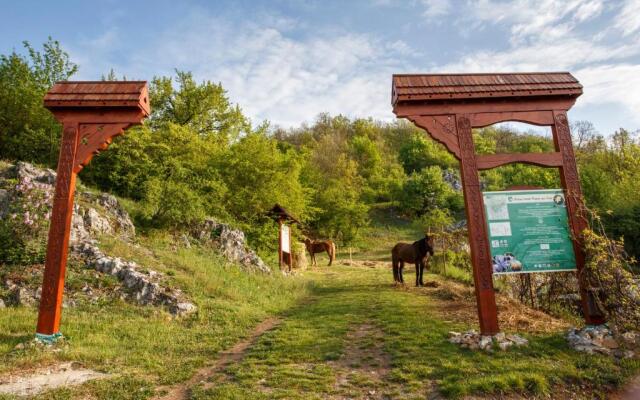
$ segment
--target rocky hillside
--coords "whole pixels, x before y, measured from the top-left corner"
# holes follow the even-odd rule
[[[15,165],[6,164],[0,165],[0,232],[6,239],[0,252],[0,265],[7,266],[0,271],[0,307],[9,305],[37,305],[40,297],[40,287],[47,233],[56,176],[55,172],[49,169],[42,169],[28,163],[19,162]],[[112,288],[115,294],[143,305],[165,306],[173,315],[188,314],[198,309],[180,289],[171,287],[165,275],[141,266],[134,262],[106,255],[98,247],[98,239],[103,235],[109,235],[119,240],[129,242],[135,240],[136,230],[130,216],[115,197],[106,193],[95,193],[85,190],[78,190],[74,207],[71,235],[71,257],[89,270],[115,278],[118,283]],[[244,270],[254,272],[271,273],[270,268],[246,244],[244,233],[212,219],[208,219],[183,238],[187,247],[193,239],[217,248],[224,257]],[[83,284],[80,295],[95,301],[107,294],[103,287],[93,287]],[[67,287],[66,306],[74,306],[77,295],[71,287]]]

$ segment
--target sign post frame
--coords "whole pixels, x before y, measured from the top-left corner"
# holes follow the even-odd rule
[[[567,210],[575,254],[578,278],[584,266],[585,258],[581,242],[581,233],[587,227],[578,172],[566,113],[582,93],[582,85],[568,72],[546,73],[447,74],[395,74],[392,79],[392,104],[394,114],[399,118],[406,118],[425,131],[430,137],[439,142],[459,161],[467,222],[480,329],[483,335],[493,335],[499,332],[498,317],[493,282],[492,265],[486,227],[486,220],[478,172],[513,163],[523,163],[548,168],[558,168],[567,204]],[[484,127],[506,121],[513,121],[551,127],[556,152],[548,153],[524,153],[476,155],[472,129]],[[604,317],[589,305],[592,294],[588,292],[581,278],[579,279],[582,309],[587,324],[595,325],[604,323]]]
[[[139,124],[150,112],[147,82],[141,81],[117,82],[66,81],[56,83],[44,97],[44,105],[63,126],[63,131],[57,170],[57,175],[53,207],[47,245],[46,259],[36,332],[36,337],[41,341],[52,342],[61,337],[60,324],[73,207],[76,177],[83,167],[87,165],[95,154],[107,148],[115,136],[121,135],[129,126]]]

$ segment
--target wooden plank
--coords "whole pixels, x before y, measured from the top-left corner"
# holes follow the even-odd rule
[[[511,111],[509,112],[483,113],[476,113],[471,116],[473,128],[480,128],[502,122],[510,121],[514,121],[532,124],[542,126],[550,126],[554,124],[554,119],[552,111],[516,111],[518,112]]]
[[[48,335],[58,334],[62,308],[62,301],[70,235],[70,230],[73,208],[76,174],[74,168],[79,129],[77,124],[68,124],[64,126],[57,172],[56,186],[47,246],[47,252],[37,327],[37,333]]]
[[[573,97],[559,97],[557,98],[544,98],[532,100],[513,99],[512,101],[502,101],[499,99],[490,99],[484,98],[483,101],[445,101],[432,102],[400,103],[395,105],[393,111],[397,117],[408,117],[416,115],[426,116],[435,115],[464,114],[504,112],[535,111],[567,110],[571,108],[577,99]]]
[[[562,154],[558,152],[554,152],[552,153],[519,153],[501,154],[479,155],[477,157],[477,166],[479,170],[483,170],[490,169],[504,165],[514,163],[522,163],[544,167],[560,167],[563,165]]]
[[[572,232],[578,278],[585,264],[585,258],[581,238],[582,231],[589,226],[583,211],[584,205],[579,176],[575,159],[567,116],[563,110],[554,111],[555,122],[553,129],[554,143],[556,150],[562,154],[562,165],[560,169],[561,183],[565,193],[569,222]],[[595,304],[591,298],[592,294],[587,291],[583,283],[579,278],[582,310],[587,324],[594,325],[605,323],[604,316],[599,314],[589,307],[589,303]]]
[[[483,207],[482,195],[476,162],[476,158],[471,129],[471,123],[468,115],[456,115],[460,152],[460,165],[461,175],[467,219],[468,235],[471,253],[476,298],[481,334],[486,335],[493,335],[499,332],[497,309],[493,284],[493,272]]]

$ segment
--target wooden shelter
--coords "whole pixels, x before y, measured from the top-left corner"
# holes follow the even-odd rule
[[[459,160],[467,219],[476,296],[481,332],[487,335],[499,332],[496,303],[493,285],[491,259],[478,171],[513,163],[524,163],[559,169],[562,186],[565,192],[570,225],[573,236],[578,273],[584,265],[584,255],[580,242],[580,234],[588,224],[582,213],[582,196],[569,127],[566,113],[582,93],[582,85],[568,72],[548,73],[441,74],[397,74],[392,77],[392,103],[395,116],[408,119],[446,147]],[[555,152],[481,155],[475,153],[472,130],[505,121],[516,121],[542,126],[550,126],[552,130]],[[604,322],[585,287],[581,287],[582,307],[587,324],[596,324]]]
[[[37,336],[44,340],[54,340],[60,335],[59,330],[66,267],[76,178],[78,172],[90,161],[94,154],[106,149],[114,137],[121,134],[132,125],[139,124],[150,112],[147,83],[142,81],[131,81],[127,82],[57,82],[45,96],[44,104],[63,125],[63,131],[57,170],[57,176],[53,208],[47,246],[46,260],[37,329]]]
[[[279,236],[278,241],[279,245],[278,250],[279,266],[282,271],[283,265],[288,265],[289,272],[293,266],[293,258],[291,246],[291,234],[289,226],[285,224],[288,222],[291,224],[295,223],[300,224],[298,220],[283,207],[278,204],[275,204],[268,214],[278,222],[279,228]]]

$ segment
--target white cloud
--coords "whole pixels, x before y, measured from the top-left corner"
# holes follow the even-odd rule
[[[538,40],[551,41],[562,37],[574,28],[576,24],[584,22],[600,15],[604,8],[602,0],[519,0],[509,1],[481,0],[468,3],[468,13],[461,19],[464,25],[472,28],[480,28],[485,25],[507,25],[512,35],[512,43],[519,44],[528,39],[534,38]]]
[[[423,72],[428,65],[435,72],[544,71],[570,70],[581,80],[586,90],[576,107],[582,108],[614,103],[633,115],[640,106],[640,35],[633,36],[640,28],[639,14],[634,12],[640,0],[636,0],[614,7],[599,0],[517,0],[509,1],[482,0],[475,2],[430,1],[410,4],[423,7],[428,18],[446,15],[454,26],[466,26],[469,30],[484,29],[483,33],[496,35],[486,45],[445,62],[436,55],[415,51],[409,38],[385,39],[379,31],[376,35],[356,33],[341,27],[324,30],[288,16],[261,14],[260,18],[247,18],[241,21],[216,17],[200,10],[187,16],[156,34],[155,40],[127,56],[111,51],[122,38],[124,30],[108,32],[94,40],[81,41],[70,53],[81,65],[81,78],[95,79],[113,66],[118,74],[126,73],[128,77],[148,79],[153,75],[172,75],[174,68],[192,71],[196,77],[222,83],[230,96],[256,123],[266,119],[284,126],[294,126],[313,119],[319,112],[392,119],[390,103],[390,81],[392,73],[409,71]],[[592,22],[611,10],[618,16],[605,29],[583,29],[599,25]],[[443,36],[428,39],[450,41],[452,50],[465,46],[456,39]],[[502,39],[506,30],[512,39],[499,46],[494,43]],[[394,8],[407,6],[393,2]]]
[[[587,67],[576,71],[575,75],[581,82],[588,89],[580,100],[580,106],[595,105],[603,103],[623,103],[632,110],[640,110],[640,64],[607,64],[593,67]],[[640,116],[636,115],[636,122],[640,122]]]
[[[437,17],[441,17],[448,14],[452,6],[450,0],[421,0],[422,4],[424,7],[423,15],[429,19],[433,19]]]
[[[611,29],[581,31],[581,25],[601,15],[605,5],[600,1],[515,0],[507,3],[488,0],[483,0],[469,5],[472,11],[467,17],[461,17],[461,22],[477,19],[483,24],[502,24],[513,36],[507,49],[493,50],[482,49],[466,55],[438,69],[442,71],[471,72],[547,71],[571,71],[581,82],[585,88],[584,94],[578,101],[576,108],[595,107],[602,104],[615,104],[634,118],[634,123],[640,123],[640,117],[633,111],[640,108],[640,37],[629,40],[618,40]],[[640,1],[634,0],[621,7],[618,17],[618,26],[625,34],[640,29],[640,11],[632,12]],[[481,29],[484,25],[476,25],[473,29]]]
[[[620,12],[616,18],[617,24],[616,26],[622,31],[625,36],[630,35],[640,30],[640,0],[626,0]]]
[[[194,15],[177,27],[169,27],[154,45],[137,53],[132,63],[141,71],[147,70],[157,74],[171,74],[173,67],[192,71],[196,78],[222,82],[233,102],[237,102],[255,123],[268,118],[272,123],[284,126],[293,126],[312,119],[322,111],[353,116],[371,116],[385,119],[390,118],[390,79],[392,73],[405,68],[407,55],[415,52],[403,41],[384,41],[369,35],[346,32],[330,33],[316,32],[310,37],[295,37],[279,26],[263,23],[244,23],[239,26],[205,15]]]

